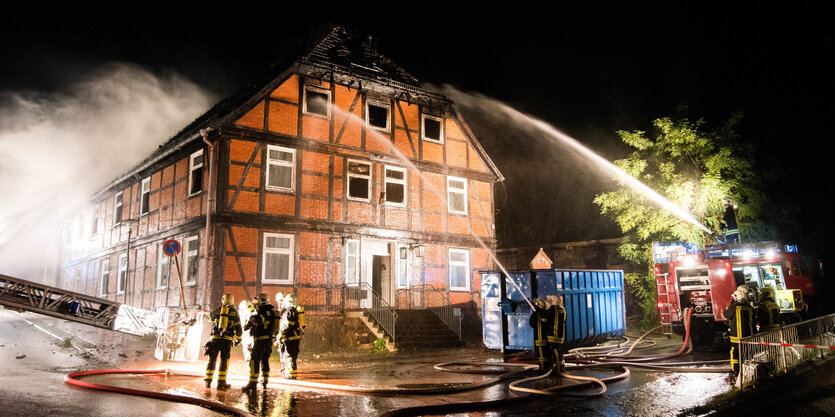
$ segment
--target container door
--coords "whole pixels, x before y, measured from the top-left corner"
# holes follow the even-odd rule
[[[533,330],[529,322],[531,313],[531,309],[525,298],[531,300],[531,281],[529,272],[513,272],[506,280],[505,285],[506,299],[516,306],[513,312],[507,312],[505,319],[506,320],[505,327],[507,330],[507,339],[506,348],[512,350],[533,350]]]
[[[502,298],[501,293],[500,273],[482,273],[481,286],[482,311],[483,331],[483,342],[486,347],[492,349],[503,349],[503,330],[502,332],[503,318],[500,303]]]

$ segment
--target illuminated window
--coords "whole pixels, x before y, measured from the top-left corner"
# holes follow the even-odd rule
[[[148,178],[143,179],[141,183],[141,190],[140,211],[140,215],[147,214],[149,212],[150,184],[150,177],[146,177]]]
[[[449,289],[456,291],[469,291],[469,250],[453,249],[449,249],[449,261],[448,265],[449,283]]]
[[[304,88],[304,113],[329,117],[330,115],[330,91],[328,90],[307,86]]]
[[[99,292],[100,296],[106,296],[108,291],[110,270],[110,264],[109,259],[105,259],[101,261],[100,268],[100,290]]]
[[[190,155],[189,182],[189,196],[197,194],[201,192],[203,187],[203,176],[204,154],[202,149]]]
[[[448,203],[448,211],[452,213],[467,214],[467,182],[464,178],[451,177],[447,177]]]
[[[264,233],[263,258],[263,269],[262,282],[273,284],[285,284],[292,283],[293,279],[293,262],[294,236],[281,234],[269,233]]]
[[[357,284],[359,281],[359,242],[356,240],[350,240],[346,242],[346,264],[345,269],[346,273],[345,282],[347,284]]]
[[[371,171],[371,164],[357,161],[348,161],[348,195],[349,199],[366,201],[370,201]]]
[[[114,225],[120,224],[122,220],[123,208],[123,192],[120,192],[115,195],[114,204]]]
[[[267,150],[267,171],[266,188],[271,190],[288,191],[293,191],[295,183],[295,149],[281,147],[268,145]]]
[[[396,278],[397,286],[399,288],[407,288],[409,285],[409,273],[410,271],[408,259],[409,248],[405,245],[399,245],[397,253],[398,254],[397,259]]]
[[[183,267],[186,284],[192,284],[196,283],[199,267],[199,241],[198,236],[193,236],[186,239],[184,244],[185,248],[184,264]]]
[[[443,119],[438,117],[422,114],[422,125],[421,134],[422,139],[433,142],[443,143],[444,138]]]
[[[166,254],[162,248],[162,245],[158,245],[158,258],[156,276],[156,289],[162,289],[166,288],[169,281],[170,275],[170,257]]]
[[[126,286],[127,270],[128,269],[127,256],[126,254],[120,254],[118,260],[119,266],[117,280],[117,294],[124,294]]]
[[[406,170],[401,168],[385,167],[384,185],[385,189],[385,202],[391,205],[406,206],[406,187],[407,183],[406,178]]]
[[[367,103],[366,120],[367,125],[386,132],[390,131],[390,118],[389,114],[390,108],[389,104],[378,101],[370,101]]]

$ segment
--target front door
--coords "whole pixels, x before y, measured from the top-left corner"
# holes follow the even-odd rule
[[[372,289],[382,300],[391,305],[392,297],[392,280],[391,255],[373,255],[372,268]],[[374,307],[379,307],[375,305]]]

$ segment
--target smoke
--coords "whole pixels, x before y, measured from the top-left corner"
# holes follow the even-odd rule
[[[58,265],[60,215],[85,207],[94,192],[148,156],[159,146],[208,109],[215,100],[213,96],[177,74],[156,75],[138,66],[114,62],[100,67],[93,73],[58,92],[43,93],[29,92],[0,92],[0,273],[33,276]],[[77,234],[85,239],[89,239],[89,231]]]

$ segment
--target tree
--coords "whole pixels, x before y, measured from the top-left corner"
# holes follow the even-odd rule
[[[662,118],[653,121],[654,137],[649,137],[645,131],[618,131],[619,136],[626,144],[635,149],[627,158],[615,161],[615,165],[691,215],[716,235],[720,235],[720,223],[725,210],[723,199],[728,199],[737,206],[737,215],[743,243],[774,238],[776,228],[761,219],[768,205],[754,169],[751,147],[741,144],[734,129],[741,119],[741,115],[735,115],[715,129],[705,132],[705,123],[701,119],[695,122]],[[627,274],[626,280],[640,300],[644,325],[656,322],[656,292],[651,251],[653,241],[685,241],[703,246],[708,243],[715,243],[716,239],[696,225],[685,221],[651,203],[647,196],[630,188],[622,181],[618,180],[621,189],[597,195],[594,201],[599,205],[603,214],[610,216],[620,226],[624,236],[618,253],[646,274]]]

